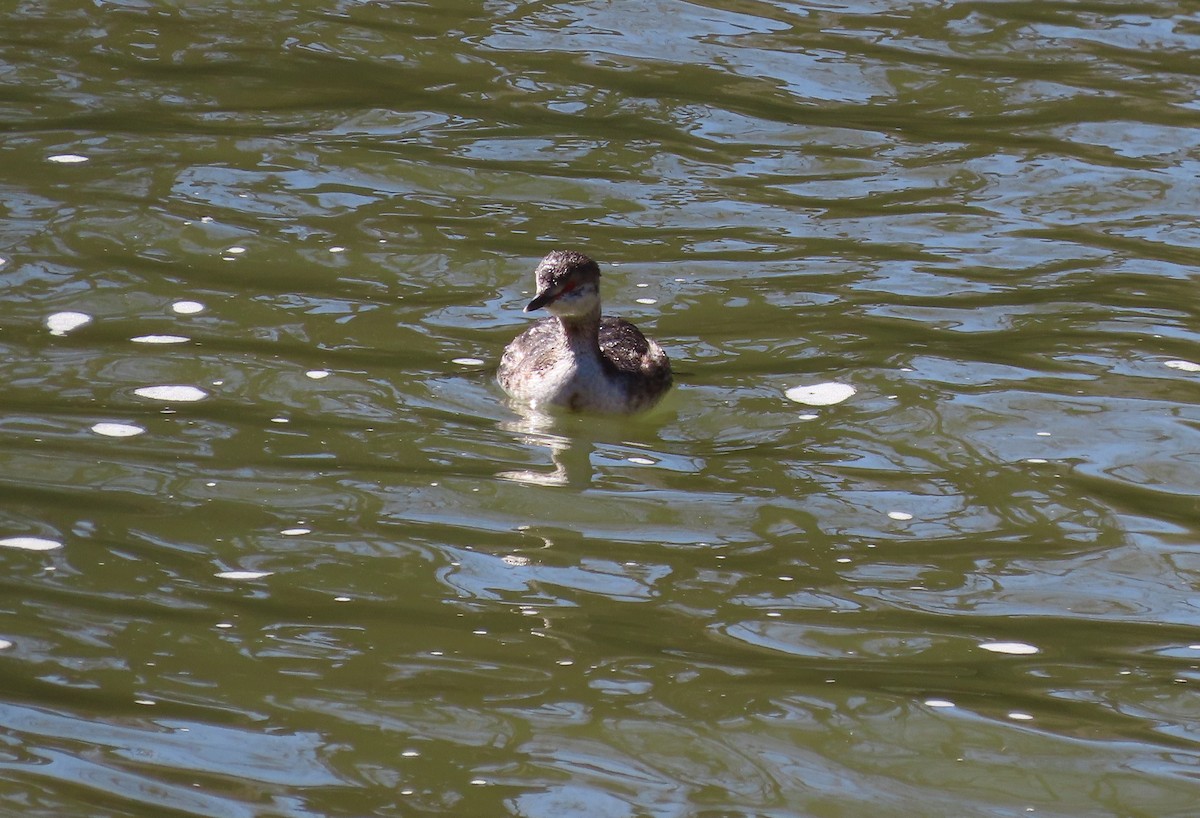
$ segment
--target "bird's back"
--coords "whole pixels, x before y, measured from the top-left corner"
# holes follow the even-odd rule
[[[497,375],[500,385],[513,397],[536,404],[552,404],[575,410],[627,413],[648,408],[661,399],[672,384],[670,363],[663,349],[631,323],[620,318],[604,317],[599,324],[598,353],[584,354],[572,349],[558,319],[549,317],[532,325],[505,348]]]

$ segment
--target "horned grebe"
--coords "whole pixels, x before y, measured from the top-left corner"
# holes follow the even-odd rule
[[[535,269],[536,295],[525,308],[526,313],[545,306],[552,315],[537,322],[506,346],[497,375],[500,385],[511,397],[535,406],[553,405],[575,411],[630,413],[650,408],[660,400],[673,383],[669,359],[657,342],[647,338],[630,322],[614,317],[602,317],[599,290],[600,267],[591,258],[579,252],[556,250],[548,254]]]

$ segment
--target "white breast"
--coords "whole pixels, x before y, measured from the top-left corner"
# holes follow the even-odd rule
[[[568,358],[559,359],[536,383],[529,384],[531,394],[526,398],[534,405],[555,405],[577,410],[584,409],[609,412],[620,411],[626,406],[626,397],[618,384],[613,382],[597,359],[588,357]]]

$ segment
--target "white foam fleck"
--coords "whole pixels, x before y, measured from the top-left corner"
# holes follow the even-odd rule
[[[270,422],[280,424],[285,424],[290,422],[290,418],[279,416],[270,419]]]
[[[501,558],[501,560],[504,564],[513,567],[521,567],[528,566],[530,562],[529,558],[518,555],[506,555]]]
[[[10,648],[13,646],[13,642],[5,639],[0,639],[0,650],[5,650]]]
[[[329,253],[341,253],[345,252],[347,248],[343,246],[334,246],[329,248]]]
[[[902,511],[890,511],[886,513],[890,519],[901,521],[913,520],[913,515],[910,513]]]
[[[136,343],[155,344],[175,344],[186,343],[192,339],[184,336],[172,335],[151,335],[146,335],[133,337],[129,340]]]
[[[246,247],[236,245],[226,248],[225,253],[231,255],[238,255],[246,253]]]
[[[62,543],[52,540],[44,538],[28,536],[17,536],[0,539],[0,547],[6,547],[32,551],[47,551],[56,549],[62,547]]]
[[[92,316],[81,312],[66,311],[55,313],[47,317],[45,324],[52,335],[61,336],[92,321]]]
[[[1164,365],[1170,368],[1188,372],[1200,372],[1200,364],[1184,360],[1169,360],[1171,361],[1166,361]]]
[[[647,298],[637,298],[636,301],[637,303],[645,305],[652,305],[657,303],[657,299],[645,297]]]
[[[254,580],[263,578],[272,575],[273,572],[265,571],[244,571],[235,570],[216,573],[215,576],[219,578],[235,580]]]
[[[60,164],[75,164],[87,162],[89,158],[85,156],[77,154],[65,153],[67,154],[58,154],[47,157],[47,161]]]
[[[322,379],[328,377],[331,373],[327,370],[310,370],[305,372],[306,377],[316,380]]]
[[[479,366],[485,363],[483,360],[472,357],[461,357],[452,359],[452,363],[458,364],[464,366]]]
[[[857,390],[850,385],[833,382],[827,382],[808,386],[798,386],[787,389],[785,393],[787,398],[795,402],[807,405],[820,406],[833,405],[844,401],[855,394]]]
[[[144,706],[152,706],[156,705],[156,701],[149,699],[135,699],[133,703]]]
[[[627,461],[639,465],[654,465],[655,461],[649,458],[637,456],[627,458]]]
[[[202,400],[209,396],[206,391],[190,385],[161,385],[137,388],[133,392],[140,396],[155,400],[170,402],[193,402]]]
[[[131,424],[112,422],[98,422],[91,427],[92,432],[99,435],[109,437],[119,438],[136,436],[145,433],[145,428],[135,424]]]
[[[172,304],[172,310],[178,314],[194,314],[202,312],[206,307],[200,302],[188,300],[181,300]]]
[[[302,536],[311,533],[311,529],[299,527],[295,528],[291,528],[280,531],[280,534],[284,536]]]
[[[1021,712],[1014,711],[1007,714],[1010,719],[1022,721],[1028,721],[1033,719],[1033,715]]]
[[[1039,653],[1040,649],[1035,646],[1026,643],[1016,642],[991,642],[987,643],[981,643],[978,647],[991,652],[1013,655],[1030,655]]]
[[[952,708],[956,706],[953,702],[942,699],[928,699],[923,703],[927,706],[937,708]]]
[[[1027,458],[1025,462],[1031,464],[1046,464],[1048,461],[1042,458]]]

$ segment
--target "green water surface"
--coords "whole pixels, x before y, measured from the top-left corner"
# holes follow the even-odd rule
[[[466,816],[591,817],[1193,816],[1200,813],[1200,302],[1194,289],[1200,255],[1200,23],[1194,3],[900,2],[170,2],[51,0],[0,5],[0,815],[18,816]],[[678,385],[659,408],[639,418],[534,417],[508,406],[492,379],[502,346],[525,327],[533,265],[552,247],[581,248],[601,262],[606,306],[658,338],[674,361]],[[800,405],[786,391],[833,381],[857,391],[834,406]],[[160,386],[191,386],[195,402],[145,396]]]

